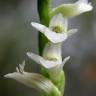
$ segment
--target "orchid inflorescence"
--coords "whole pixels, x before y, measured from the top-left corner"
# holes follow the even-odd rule
[[[67,57],[62,60],[62,43],[72,35],[78,31],[77,29],[68,29],[68,18],[70,18],[81,14],[82,13],[87,12],[92,10],[93,8],[91,4],[92,3],[88,3],[88,0],[78,0],[78,1],[72,4],[64,4],[60,5],[57,7],[50,10],[50,15],[51,19],[49,23],[49,27],[45,27],[47,26],[34,22],[31,22],[31,25],[44,35],[48,40],[48,41],[46,44],[44,49],[43,50],[42,56],[40,56],[31,52],[27,52],[27,56],[38,64],[42,65],[41,66],[48,75],[48,76],[45,75],[41,73],[42,74],[33,73],[29,73],[24,71],[25,64],[25,60],[22,64],[19,64],[19,67],[16,67],[16,72],[5,75],[5,77],[14,79],[32,88],[34,88],[40,92],[42,96],[63,96],[64,92],[65,78],[63,68],[64,64],[70,59],[70,56]]]

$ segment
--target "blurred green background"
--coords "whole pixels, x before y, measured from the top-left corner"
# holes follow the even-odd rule
[[[26,52],[31,51],[35,53],[38,53],[38,32],[33,28],[30,26],[31,21],[39,22],[39,19],[37,11],[37,0],[0,0],[0,96],[39,96],[39,93],[38,93],[33,89],[27,87],[13,80],[4,78],[3,76],[8,73],[13,72],[15,71],[15,67],[24,60],[26,60],[26,66],[25,70],[31,72],[38,72],[39,68],[39,65],[35,64],[36,63],[32,61],[26,56]],[[66,77],[65,94],[64,96],[96,96],[96,31],[96,2],[95,0],[90,0],[90,1],[94,7],[93,11],[88,13],[86,13],[69,20],[69,28],[77,28],[80,30],[76,34],[72,36],[67,40],[63,43],[63,49],[62,47],[63,53],[63,58],[67,56],[71,56],[71,59],[65,64],[64,68]],[[63,3],[74,2],[77,0],[60,0],[62,4]],[[57,5],[59,0],[52,0],[52,5],[53,7]]]

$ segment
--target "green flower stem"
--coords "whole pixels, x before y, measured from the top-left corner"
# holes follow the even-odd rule
[[[50,2],[52,1],[48,0],[37,0],[38,12],[40,20],[40,23],[44,25],[49,26],[50,17],[49,14],[50,13],[49,10]],[[48,40],[43,34],[39,32],[39,42],[38,40],[39,44],[39,54],[42,55],[43,49],[45,46],[45,45],[48,41]],[[41,68],[41,74],[47,77],[48,77],[48,74],[45,69]]]
[[[47,26],[49,25],[50,16],[49,15],[49,10],[50,0],[38,0],[37,4],[38,2],[38,11],[40,19],[40,23]],[[41,56],[42,54],[42,52],[45,45],[48,41],[46,37],[41,33],[39,31],[39,52]]]
[[[41,74],[46,77],[50,79],[50,81],[52,81],[55,86],[59,91],[59,92],[60,93],[56,92],[58,90],[54,90],[54,87],[51,93],[52,94],[47,95],[49,94],[42,94],[42,96],[63,96],[65,83],[65,76],[63,70],[60,74],[60,75],[57,76],[55,80],[53,76],[53,78],[51,78],[45,69],[41,68]],[[38,11],[40,19],[40,23],[47,26],[49,25],[50,17],[50,10],[49,12],[50,8],[49,10],[50,3],[50,0],[38,0],[37,4],[38,2]],[[45,45],[48,41],[46,37],[41,33],[39,31],[39,54],[42,55],[43,49],[45,46]]]

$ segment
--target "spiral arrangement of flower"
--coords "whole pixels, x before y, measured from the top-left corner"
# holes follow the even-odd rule
[[[49,11],[48,5],[49,7],[49,1],[51,0],[42,0],[42,3],[41,0],[40,0],[38,0],[38,4],[41,3],[38,6],[38,14],[39,12],[41,24],[35,22],[31,22],[31,25],[35,28],[41,33],[39,41],[40,43],[41,44],[39,47],[41,46],[44,40],[43,36],[47,38],[47,41],[43,46],[42,56],[36,54],[31,52],[27,52],[28,57],[34,61],[38,64],[40,64],[43,70],[43,72],[39,74],[37,73],[29,73],[24,71],[25,63],[25,61],[17,67],[16,68],[16,72],[10,73],[6,75],[5,76],[5,77],[14,79],[23,84],[29,87],[34,88],[41,93],[40,94],[40,95],[45,96],[62,96],[64,95],[65,77],[63,68],[64,64],[72,57],[69,56],[63,59],[62,56],[62,42],[64,42],[69,37],[78,31],[77,29],[68,29],[68,19],[76,16],[81,14],[82,13],[90,11],[93,9],[92,5],[87,1],[89,0],[79,0],[76,2],[72,4],[64,4],[57,6],[57,7],[50,10]],[[45,74],[43,73],[47,73],[47,75]],[[49,13],[46,13],[47,12]]]

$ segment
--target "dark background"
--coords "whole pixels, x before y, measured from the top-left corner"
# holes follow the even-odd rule
[[[30,26],[31,21],[39,22],[39,19],[37,11],[37,0],[0,0],[0,96],[39,96],[39,94],[33,89],[27,87],[13,80],[4,78],[3,76],[8,73],[13,72],[15,71],[15,67],[24,60],[26,60],[26,66],[25,70],[31,72],[38,72],[39,68],[39,66],[29,59],[26,55],[26,51],[31,51],[35,53],[38,53],[38,32],[33,28]],[[96,1],[94,0],[89,0],[93,3],[92,4],[94,7],[93,11],[81,15],[69,20],[69,28],[77,28],[80,30],[76,34],[72,36],[67,40],[63,43],[63,58],[67,56],[71,56],[71,59],[66,63],[64,67],[66,78],[65,95],[63,96],[96,96],[96,31],[96,10],[95,5],[96,7]],[[61,3],[65,3],[72,2],[76,1],[76,0],[52,0],[52,5],[53,7],[57,5],[58,5],[59,1],[61,1]]]

